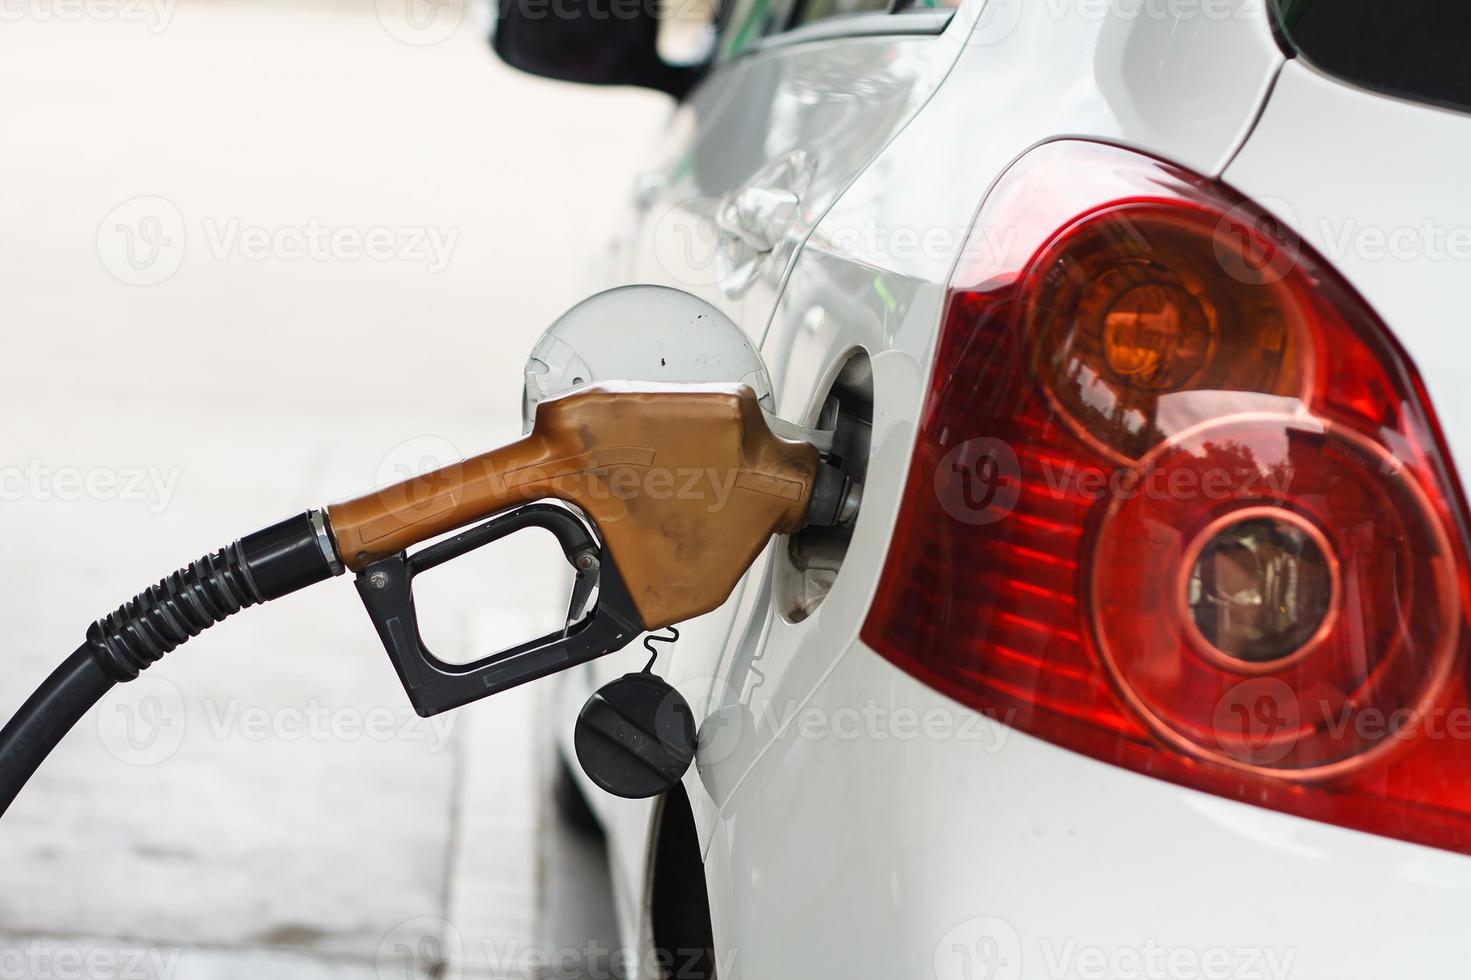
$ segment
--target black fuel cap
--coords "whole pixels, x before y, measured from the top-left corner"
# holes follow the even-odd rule
[[[675,688],[651,673],[631,673],[607,683],[589,698],[579,713],[573,737],[577,759],[588,777],[603,790],[621,798],[642,799],[658,795],[678,784],[694,758],[696,749],[696,726],[691,708]]]

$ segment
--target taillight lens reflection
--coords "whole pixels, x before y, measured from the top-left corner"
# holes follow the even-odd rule
[[[1258,210],[1216,185],[1126,150],[1068,141],[1041,146],[1018,163],[991,192],[954,279],[930,390],[883,584],[862,635],[880,653],[938,688],[1023,730],[1099,759],[1240,800],[1383,834],[1471,853],[1471,717],[1460,672],[1466,561],[1459,492],[1418,378],[1383,326],[1335,272]]]

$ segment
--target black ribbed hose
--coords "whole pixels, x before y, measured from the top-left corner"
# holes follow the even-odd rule
[[[115,683],[93,656],[90,643],[84,643],[44,681],[0,732],[0,814],[6,809],[37,768],[61,739]]]
[[[173,573],[89,627],[86,641],[44,681],[0,733],[0,816],[59,741],[114,684],[135,679],[139,673],[194,636],[244,608],[274,599],[341,573],[321,513],[307,512],[252,534]]]

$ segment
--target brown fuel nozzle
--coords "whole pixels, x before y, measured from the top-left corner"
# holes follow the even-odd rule
[[[655,629],[700,615],[721,605],[773,533],[791,533],[803,527],[817,478],[819,455],[814,446],[781,438],[770,432],[753,391],[744,385],[597,385],[539,404],[531,434],[510,445],[326,508],[341,561],[353,571],[412,545],[524,503],[553,497],[578,506],[594,522],[619,570],[646,629]]]

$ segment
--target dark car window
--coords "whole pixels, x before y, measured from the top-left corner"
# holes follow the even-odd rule
[[[734,58],[754,48],[791,39],[813,39],[817,37],[870,36],[888,34],[937,34],[942,31],[961,0],[723,0],[730,12],[721,30],[720,52],[723,59]]]
[[[1436,105],[1471,111],[1471,3],[1461,0],[1273,0],[1279,31],[1296,53],[1322,71],[1378,91]]]
[[[724,57],[734,57],[752,48],[762,37],[782,29],[789,20],[794,0],[727,0],[735,9],[730,28],[726,33],[723,47]]]
[[[886,11],[889,7],[889,0],[800,0],[797,6],[796,18],[792,26],[799,27],[833,17],[859,13]]]
[[[950,10],[957,8],[961,0],[860,0],[799,0],[793,27],[798,27],[835,17],[853,14],[880,12],[891,10],[896,12]]]

